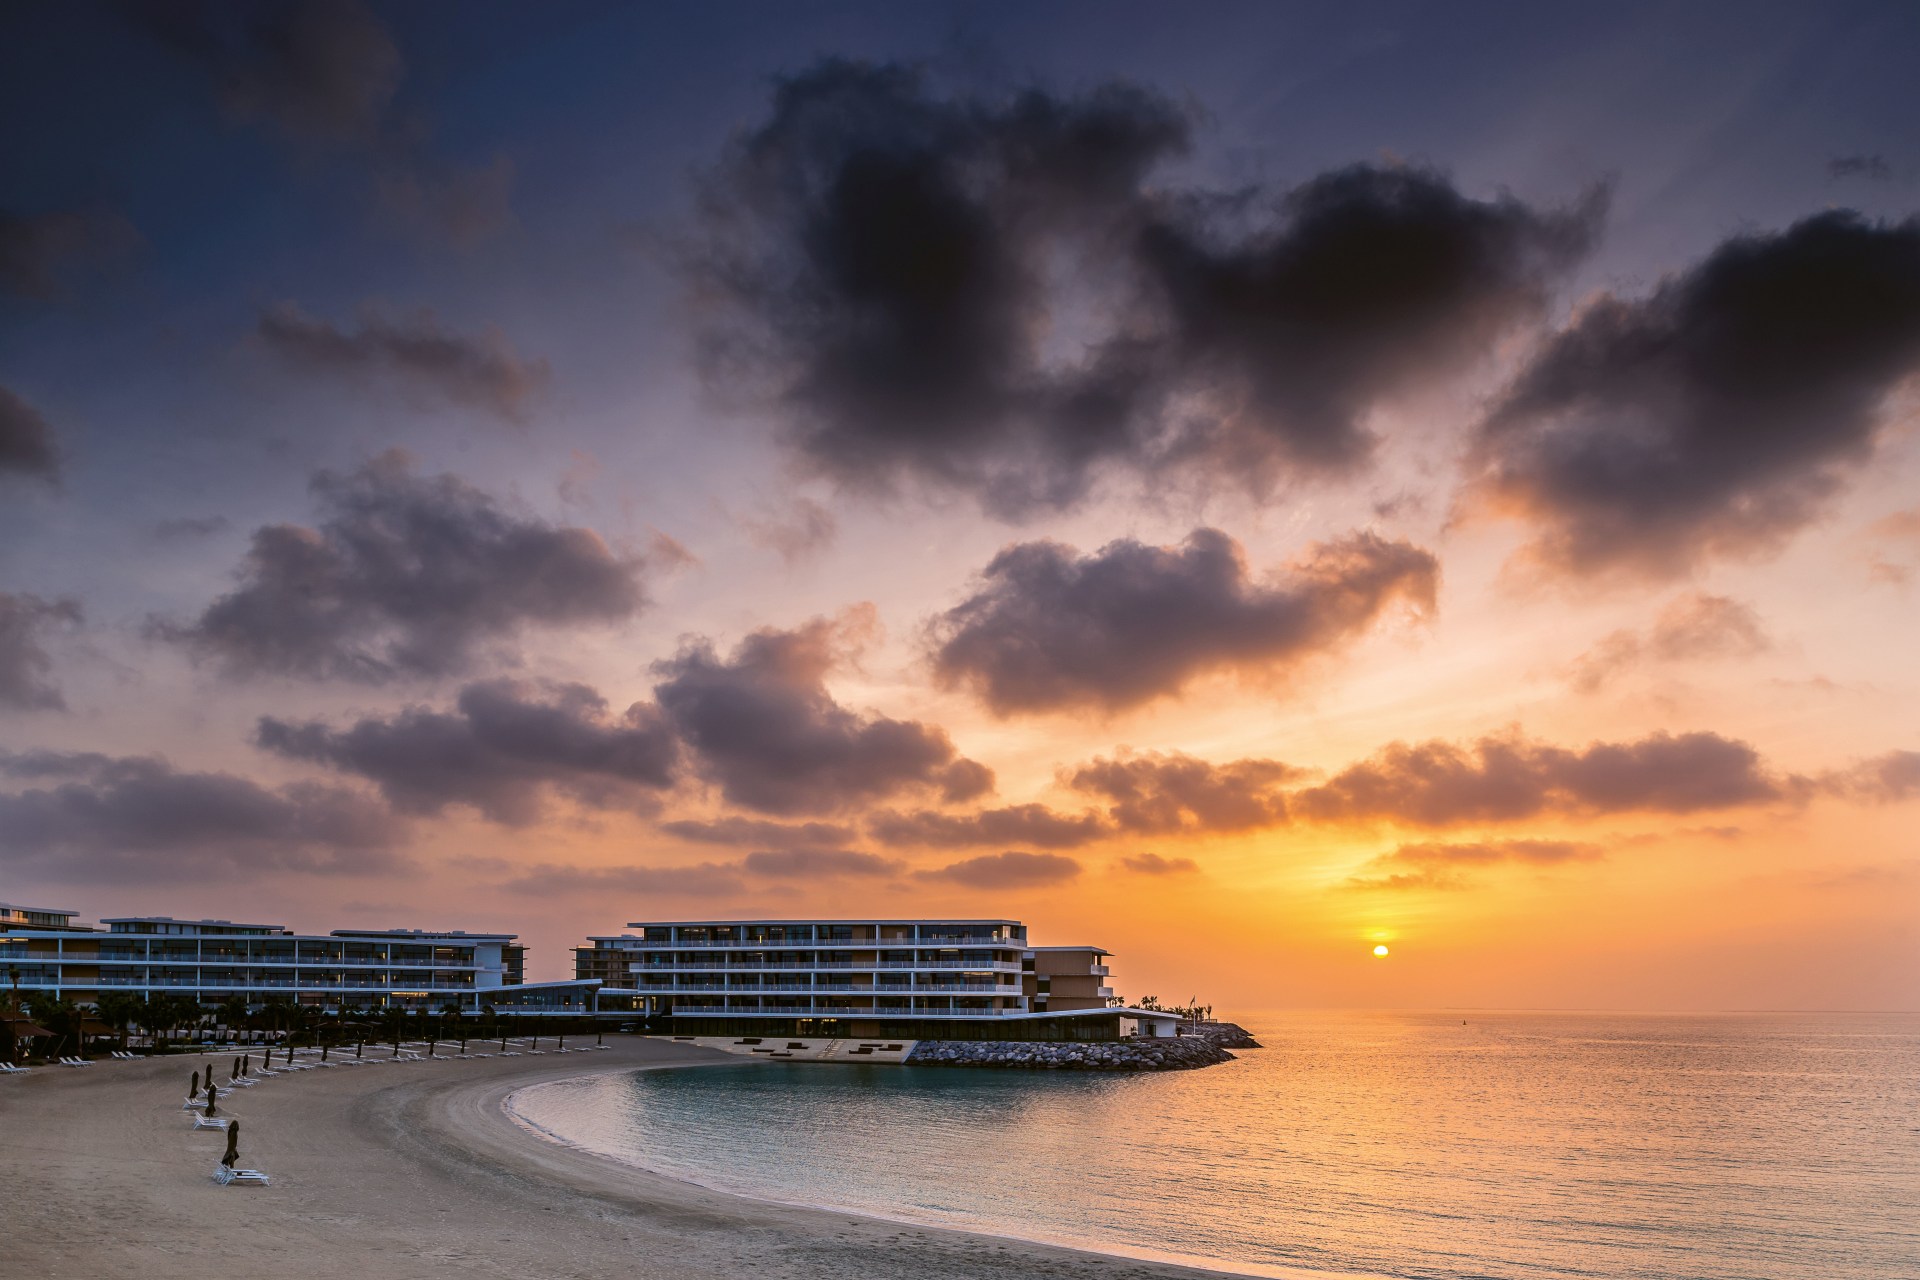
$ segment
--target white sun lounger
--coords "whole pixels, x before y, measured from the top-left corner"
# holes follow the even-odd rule
[[[193,1128],[197,1130],[202,1129],[212,1129],[225,1130],[229,1124],[229,1119],[225,1117],[208,1117],[204,1115],[194,1116]]]
[[[0,1063],[0,1074],[13,1075],[28,1073],[29,1069],[14,1066],[10,1064]]]
[[[214,1175],[215,1180],[222,1185],[270,1186],[269,1176],[257,1170],[249,1169],[230,1168],[224,1165],[216,1165]]]

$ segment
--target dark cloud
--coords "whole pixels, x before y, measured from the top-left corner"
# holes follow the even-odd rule
[[[33,595],[0,592],[0,707],[21,711],[64,709],[66,705],[61,690],[47,679],[54,662],[44,646],[47,636],[58,629],[80,625],[83,613],[78,602],[70,599],[46,600]]]
[[[59,459],[52,431],[40,413],[4,386],[0,386],[0,476],[12,473],[52,480],[58,475]]]
[[[1612,632],[1574,663],[1570,681],[1579,692],[1594,693],[1613,678],[1646,661],[1671,662],[1750,657],[1770,649],[1771,642],[1757,614],[1749,606],[1727,597],[1695,592],[1675,598],[1661,612],[1646,635],[1627,629]]]
[[[742,365],[773,379],[800,453],[829,474],[851,482],[885,485],[904,475],[968,487],[1001,511],[1065,504],[1083,492],[1085,463],[1124,442],[1094,403],[1105,395],[1095,370],[1049,368],[1041,354],[1048,309],[1047,268],[1112,243],[1124,227],[1152,167],[1186,149],[1190,113],[1158,94],[1114,83],[1068,98],[1033,90],[996,101],[938,95],[924,76],[908,68],[830,60],[777,84],[769,120],[737,138],[704,192],[701,276],[712,293],[733,303],[746,324],[715,339],[730,373]]]
[[[651,809],[659,793],[673,786],[678,744],[652,708],[637,704],[617,716],[594,690],[582,685],[501,680],[473,683],[461,690],[452,713],[412,708],[390,719],[366,718],[341,731],[316,723],[294,724],[266,716],[259,723],[256,740],[262,747],[292,758],[316,762],[374,781],[396,810],[433,815],[454,804],[468,805],[496,822],[523,826],[541,818],[547,794],[556,793],[597,808]]]
[[[0,209],[0,292],[40,301],[52,301],[61,295],[63,281],[74,268],[102,268],[123,257],[141,243],[142,238],[129,221],[115,213],[62,210],[26,215]]]
[[[1324,174],[1283,195],[1183,193],[1151,178],[1188,149],[1195,112],[1161,95],[1120,82],[1066,95],[1032,89],[999,98],[940,92],[927,76],[900,66],[828,61],[778,84],[768,120],[737,138],[706,184],[698,267],[703,288],[739,321],[710,339],[716,383],[770,382],[792,442],[813,466],[843,481],[884,489],[905,477],[973,492],[991,512],[1015,517],[1077,503],[1105,463],[1157,468],[1178,460],[1268,481],[1281,464],[1318,472],[1351,470],[1372,447],[1364,420],[1371,406],[1480,359],[1494,340],[1541,310],[1551,284],[1592,246],[1605,198],[1596,192],[1572,210],[1540,212],[1508,196],[1475,201],[1429,168],[1361,165]]]
[[[938,848],[1017,843],[1046,848],[1069,848],[1081,846],[1111,834],[1111,827],[1097,814],[1063,815],[1039,804],[1023,804],[957,815],[927,809],[909,813],[881,812],[868,819],[867,828],[870,837],[883,843]]]
[[[304,153],[319,149],[364,156],[376,201],[398,221],[457,247],[468,246],[511,225],[510,195],[515,168],[507,156],[496,156],[489,165],[468,170],[440,158],[429,149],[433,131],[425,116],[400,104],[407,64],[391,29],[358,0],[171,0],[163,4],[125,0],[117,6],[135,25],[202,73],[229,117],[257,126]]]
[[[1841,156],[1828,160],[1826,167],[1829,178],[1840,179],[1857,177],[1879,182],[1890,181],[1894,175],[1893,170],[1883,156],[1876,153]]]
[[[936,791],[951,803],[975,798],[992,788],[992,774],[976,762],[960,757],[944,730],[921,723],[853,712],[834,701],[824,677],[842,659],[845,636],[835,624],[819,620],[792,631],[765,629],[752,633],[725,659],[703,640],[689,645],[671,660],[655,664],[657,702],[696,759],[700,770],[734,804],[769,814],[822,813],[908,791]]]
[[[319,874],[357,874],[390,871],[402,865],[395,851],[405,835],[404,823],[374,799],[348,789],[302,782],[272,789],[227,773],[181,772],[160,758],[38,753],[22,756],[0,755],[0,775],[47,784],[0,793],[0,858],[13,870],[81,882],[97,882],[106,877],[187,884],[279,871]]]
[[[1159,834],[1185,831],[1236,832],[1280,825],[1289,818],[1284,788],[1307,776],[1306,772],[1275,760],[1250,758],[1218,765],[1179,753],[1123,754],[1114,759],[1098,758],[1069,772],[1066,780],[1072,788],[1109,801],[1108,815],[1116,828],[1132,834]]]
[[[1186,875],[1199,873],[1199,865],[1191,858],[1167,858],[1151,852],[1121,858],[1121,865],[1133,873],[1152,876]]]
[[[392,451],[352,474],[318,473],[311,486],[324,516],[317,528],[275,524],[257,529],[234,591],[218,599],[190,625],[156,622],[153,634],[182,643],[234,675],[280,674],[376,683],[403,677],[436,676],[467,670],[482,642],[508,639],[528,627],[615,623],[635,615],[644,605],[637,560],[617,555],[593,532],[508,513],[491,497],[454,476],[418,477],[406,455]]]
[[[1882,403],[1899,382],[1920,370],[1920,220],[1879,224],[1847,211],[1807,218],[1781,233],[1743,235],[1725,242],[1692,270],[1666,279],[1644,299],[1601,296],[1540,350],[1498,401],[1479,430],[1480,491],[1493,507],[1531,521],[1540,532],[1529,553],[1544,563],[1581,573],[1620,568],[1655,574],[1676,574],[1708,556],[1770,552],[1818,516],[1875,449],[1883,430]]]
[[[1452,889],[1468,887],[1467,872],[1501,864],[1516,864],[1542,868],[1601,858],[1605,852],[1602,846],[1588,843],[1527,839],[1452,843],[1408,843],[1368,861],[1364,874],[1349,879],[1350,887],[1364,889]]]
[[[868,878],[897,876],[906,870],[905,862],[870,853],[842,850],[793,849],[749,853],[740,864],[747,873],[771,879],[808,881],[849,877]]]
[[[724,897],[743,893],[747,888],[737,865],[706,862],[687,866],[654,867],[633,865],[602,868],[575,867],[548,863],[537,865],[499,886],[504,892],[539,896],[560,896],[591,893],[697,898]]]
[[[1442,173],[1417,166],[1356,165],[1315,177],[1276,202],[1241,198],[1184,200],[1141,232],[1141,259],[1166,311],[1167,341],[1182,389],[1204,391],[1215,420],[1207,434],[1182,446],[1203,449],[1228,466],[1261,471],[1282,463],[1320,473],[1351,470],[1369,457],[1374,442],[1364,422],[1372,405],[1479,362],[1503,335],[1543,312],[1551,286],[1595,245],[1607,195],[1597,188],[1571,209],[1544,213],[1506,195],[1484,202],[1460,194]]]
[[[354,378],[390,378],[404,393],[432,396],[458,406],[483,410],[515,422],[525,422],[531,402],[550,382],[550,370],[545,359],[523,359],[499,332],[491,330],[475,338],[445,331],[429,310],[396,320],[372,308],[362,313],[358,329],[347,331],[307,314],[293,303],[283,303],[264,312],[257,325],[257,334],[267,347],[295,367],[310,372]]]
[[[999,715],[1083,707],[1120,711],[1178,691],[1188,680],[1216,669],[1279,675],[1348,641],[1396,602],[1431,611],[1439,572],[1434,557],[1410,544],[1363,533],[1316,546],[1283,578],[1266,584],[1252,577],[1239,544],[1217,530],[1202,528],[1177,547],[1156,547],[1122,539],[1084,557],[1053,541],[1015,544],[993,558],[975,594],[935,620],[935,671],[944,684],[969,686]]]
[[[1687,813],[1795,798],[1799,789],[1795,781],[1773,778],[1752,746],[1705,731],[1677,735],[1658,733],[1627,743],[1597,743],[1576,751],[1511,735],[1483,737],[1465,745],[1436,741],[1414,744],[1396,743],[1320,784],[1292,792],[1287,801],[1296,819],[1332,822],[1388,822],[1402,825],[1439,827],[1468,822],[1513,821],[1548,814],[1582,815],[1633,811]]]
[[[680,838],[699,843],[780,850],[843,847],[855,841],[857,834],[854,828],[840,824],[816,822],[790,824],[734,816],[709,821],[679,820],[660,823],[660,830]]]
[[[382,134],[405,70],[401,54],[388,29],[357,0],[293,0],[287,3],[227,3],[223,0],[171,0],[163,5],[129,0],[117,6],[135,25],[205,71],[214,82],[224,107],[238,119],[265,122],[289,138],[305,141],[372,143]]]
[[[937,869],[922,870],[915,873],[920,879],[950,881],[974,888],[991,889],[1007,889],[1059,883],[1079,876],[1082,866],[1075,860],[1058,854],[1008,851],[966,859]]]

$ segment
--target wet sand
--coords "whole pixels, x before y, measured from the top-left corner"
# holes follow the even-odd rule
[[[423,1276],[610,1277],[632,1274],[671,1278],[997,1280],[1039,1276],[1140,1280],[1215,1277],[1211,1272],[741,1198],[668,1179],[547,1141],[515,1124],[501,1106],[508,1093],[529,1083],[634,1066],[687,1067],[740,1060],[689,1045],[615,1036],[606,1052],[340,1067],[281,1075],[220,1101],[221,1113],[241,1120],[241,1163],[269,1173],[270,1188],[221,1187],[210,1176],[226,1142],[224,1132],[194,1131],[182,1105],[190,1071],[210,1063],[225,1077],[229,1055],[39,1068],[29,1077],[0,1079],[0,1274],[24,1277],[346,1277],[352,1280]]]

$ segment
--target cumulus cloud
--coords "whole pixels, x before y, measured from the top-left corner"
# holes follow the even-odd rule
[[[74,268],[102,268],[125,255],[141,243],[141,236],[125,218],[115,213],[58,210],[29,215],[0,209],[0,292],[44,302],[59,298],[64,280]]]
[[[78,626],[83,619],[79,602],[69,599],[46,600],[33,595],[0,592],[0,706],[22,711],[64,709],[66,704],[59,688],[47,679],[54,662],[44,646],[47,635],[64,627]]]
[[[0,386],[0,477],[10,473],[51,480],[57,476],[59,460],[52,431],[42,415],[25,401],[4,386]]]
[[[546,360],[522,358],[496,329],[472,337],[449,332],[426,309],[395,320],[374,307],[364,310],[356,329],[346,330],[310,315],[288,301],[264,311],[255,329],[260,340],[292,367],[314,373],[357,379],[386,379],[411,396],[437,398],[461,407],[483,410],[514,422],[525,422],[531,401],[547,387],[551,374]]]
[[[823,822],[783,823],[737,816],[728,816],[712,820],[677,820],[660,823],[660,830],[691,842],[739,847],[754,847],[777,850],[808,848],[840,848],[855,841],[857,833],[851,826]]]
[[[1191,858],[1167,858],[1161,855],[1149,852],[1121,858],[1121,865],[1135,874],[1154,876],[1168,876],[1198,874],[1199,865]]]
[[[1050,249],[1115,236],[1149,169],[1186,148],[1189,113],[1169,100],[1136,87],[1112,83],[1068,99],[1033,90],[999,102],[938,95],[921,74],[907,68],[832,60],[778,83],[769,120],[737,138],[708,181],[703,210],[702,280],[744,323],[715,339],[726,360],[772,380],[800,453],[827,473],[852,482],[885,485],[904,474],[970,488],[1004,510],[1069,502],[1083,490],[1082,464],[1117,445],[1112,425],[1087,412],[1077,432],[1054,425],[1053,414],[1086,395],[1073,384],[1098,373],[1046,369],[1039,352],[1047,309],[1043,259]]]
[[[1645,635],[1628,628],[1612,632],[1576,661],[1570,676],[1573,687],[1582,693],[1594,693],[1615,677],[1644,662],[1672,662],[1750,657],[1770,649],[1771,641],[1757,614],[1747,605],[1727,597],[1695,592],[1680,596],[1667,604]]]
[[[411,708],[390,719],[365,718],[340,731],[316,722],[292,723],[266,716],[259,721],[257,744],[287,757],[315,762],[371,780],[398,811],[433,815],[456,803],[470,807],[496,822],[524,826],[541,818],[547,794],[556,793],[597,808],[650,809],[673,782],[678,750],[674,737],[652,708],[637,704],[617,716],[597,692],[583,685],[496,679],[463,687],[451,713]]]
[[[1022,804],[956,815],[927,809],[914,812],[881,811],[867,821],[868,835],[882,843],[937,848],[1016,843],[1046,848],[1072,848],[1097,840],[1111,833],[1111,827],[1097,814],[1063,815],[1039,804]]]
[[[778,83],[767,120],[736,138],[705,184],[697,278],[729,318],[709,339],[716,382],[768,384],[791,443],[811,466],[846,483],[887,489],[904,478],[970,491],[993,513],[1017,517],[1079,502],[1103,466],[1203,463],[1247,479],[1283,464],[1323,471],[1356,467],[1371,451],[1364,419],[1372,404],[1478,359],[1490,342],[1540,310],[1550,284],[1591,246],[1605,200],[1596,194],[1569,211],[1538,211],[1506,195],[1483,202],[1460,194],[1441,173],[1412,166],[1358,166],[1323,175],[1286,194],[1178,192],[1152,180],[1157,169],[1188,151],[1195,112],[1139,85],[1110,82],[1070,95],[1030,89],[1000,97],[945,93],[912,68],[832,60]]]
[[[1217,765],[1182,753],[1124,753],[1112,759],[1098,758],[1067,773],[1066,782],[1076,790],[1103,798],[1109,804],[1108,815],[1115,828],[1131,834],[1160,834],[1187,831],[1230,832],[1251,830],[1282,824],[1289,818],[1284,788],[1307,776],[1305,771],[1272,759],[1248,758]]]
[[[1315,546],[1284,575],[1263,583],[1251,575],[1240,545],[1216,529],[1201,528],[1178,547],[1157,547],[1122,539],[1086,556],[1053,541],[1014,544],[988,563],[976,593],[934,621],[934,671],[945,684],[969,686],[998,715],[1082,708],[1118,711],[1175,693],[1189,680],[1216,670],[1280,675],[1349,641],[1397,602],[1422,613],[1433,609],[1439,570],[1434,556],[1410,544],[1363,533]]]
[[[992,788],[992,774],[978,763],[960,756],[945,732],[936,726],[852,711],[837,703],[824,680],[844,655],[847,640],[842,628],[825,619],[791,630],[762,629],[751,634],[723,659],[707,641],[692,642],[672,659],[654,665],[658,704],[694,757],[703,776],[716,784],[728,802],[768,814],[828,813],[856,803],[916,790],[936,792],[952,803],[975,798]]]
[[[846,850],[792,849],[749,853],[741,862],[742,869],[753,875],[782,880],[806,880],[889,877],[901,874],[907,868],[904,862],[870,853]]]
[[[0,858],[12,871],[94,883],[104,877],[192,884],[205,879],[283,871],[327,875],[376,873],[397,869],[405,824],[373,798],[342,788],[302,782],[272,789],[228,773],[180,771],[158,757],[112,757],[94,753],[0,755],[0,776],[41,784],[0,793]]]
[[[276,524],[256,529],[235,590],[215,601],[191,624],[155,622],[152,634],[178,642],[236,676],[276,674],[377,683],[399,678],[453,674],[468,669],[482,642],[507,640],[526,628],[615,623],[633,616],[644,606],[639,560],[617,555],[593,532],[512,514],[485,493],[452,475],[418,476],[406,455],[395,450],[351,474],[317,473],[311,486],[323,516],[317,528]]]
[[[1356,165],[1317,176],[1275,201],[1212,198],[1179,202],[1143,230],[1139,249],[1152,286],[1164,301],[1168,347],[1182,388],[1203,390],[1215,418],[1210,432],[1181,446],[1204,449],[1230,467],[1263,470],[1280,463],[1323,473],[1351,470],[1369,457],[1374,442],[1364,423],[1371,406],[1480,361],[1502,336],[1543,313],[1552,285],[1593,248],[1606,207],[1606,193],[1597,188],[1568,210],[1541,212],[1506,194],[1485,202],[1459,193],[1442,173],[1415,165]]]
[[[915,873],[921,880],[948,881],[979,889],[1009,889],[1060,883],[1080,875],[1081,867],[1077,860],[1057,854],[1008,851],[963,860],[935,869],[924,869]]]
[[[1538,531],[1528,553],[1541,563],[1582,574],[1613,569],[1671,576],[1711,556],[1767,554],[1819,516],[1876,449],[1885,428],[1882,407],[1890,391],[1920,369],[1920,219],[1890,225],[1841,210],[1808,218],[1779,233],[1740,235],[1640,299],[1602,295],[1542,348],[1495,404],[1477,433],[1478,492],[1498,510],[1523,518]]]
[[[1440,827],[1468,822],[1515,821],[1552,813],[1580,815],[1636,811],[1681,814],[1795,798],[1797,784],[1773,777],[1751,745],[1706,731],[1675,735],[1663,732],[1625,743],[1595,743],[1579,751],[1526,739],[1516,734],[1483,737],[1466,744],[1432,741],[1416,744],[1396,743],[1322,782],[1290,794],[1288,804],[1296,819],[1332,822],[1388,822],[1402,825]]]
[[[1544,868],[1603,857],[1604,847],[1590,843],[1528,839],[1450,843],[1408,843],[1368,861],[1363,874],[1350,878],[1348,886],[1359,889],[1458,889],[1470,884],[1465,873],[1495,865],[1512,864]]]

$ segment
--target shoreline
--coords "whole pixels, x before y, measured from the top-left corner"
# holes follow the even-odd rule
[[[1204,1259],[1115,1245],[1104,1250],[1067,1240],[931,1222],[900,1211],[783,1198],[765,1191],[720,1184],[666,1172],[586,1147],[525,1117],[513,1105],[513,1099],[525,1092],[598,1076],[607,1072],[595,1071],[518,1085],[501,1098],[501,1109],[508,1121],[534,1140],[548,1143],[588,1159],[706,1193],[787,1210],[864,1218],[880,1224],[957,1234],[979,1239],[1068,1251],[1080,1255],[1169,1268],[1171,1276],[1206,1276],[1221,1280],[1387,1280],[1391,1278],[1359,1273],[1317,1271],[1303,1268],[1260,1267],[1249,1272]],[[663,1064],[638,1068],[642,1070],[667,1070],[690,1066],[729,1065],[718,1061],[686,1064]],[[612,1070],[632,1070],[636,1068],[614,1064]],[[736,1063],[757,1061],[732,1055]]]
[[[529,1130],[505,1105],[510,1094],[533,1085],[623,1070],[738,1062],[715,1052],[621,1036],[593,1060],[498,1058],[356,1066],[277,1077],[222,1101],[221,1113],[240,1119],[241,1162],[273,1177],[269,1188],[220,1187],[210,1177],[225,1139],[191,1129],[180,1107],[188,1072],[223,1057],[180,1056],[43,1071],[0,1082],[0,1124],[8,1135],[0,1226],[22,1275],[203,1279],[211,1267],[251,1274],[265,1262],[276,1275],[330,1277],[352,1269],[379,1276],[608,1276],[643,1264],[651,1275],[691,1280],[747,1272],[771,1280],[837,1280],[849,1274],[912,1275],[918,1280],[1012,1280],[1040,1275],[1086,1280],[1218,1280],[1231,1272],[758,1198],[677,1180]]]

